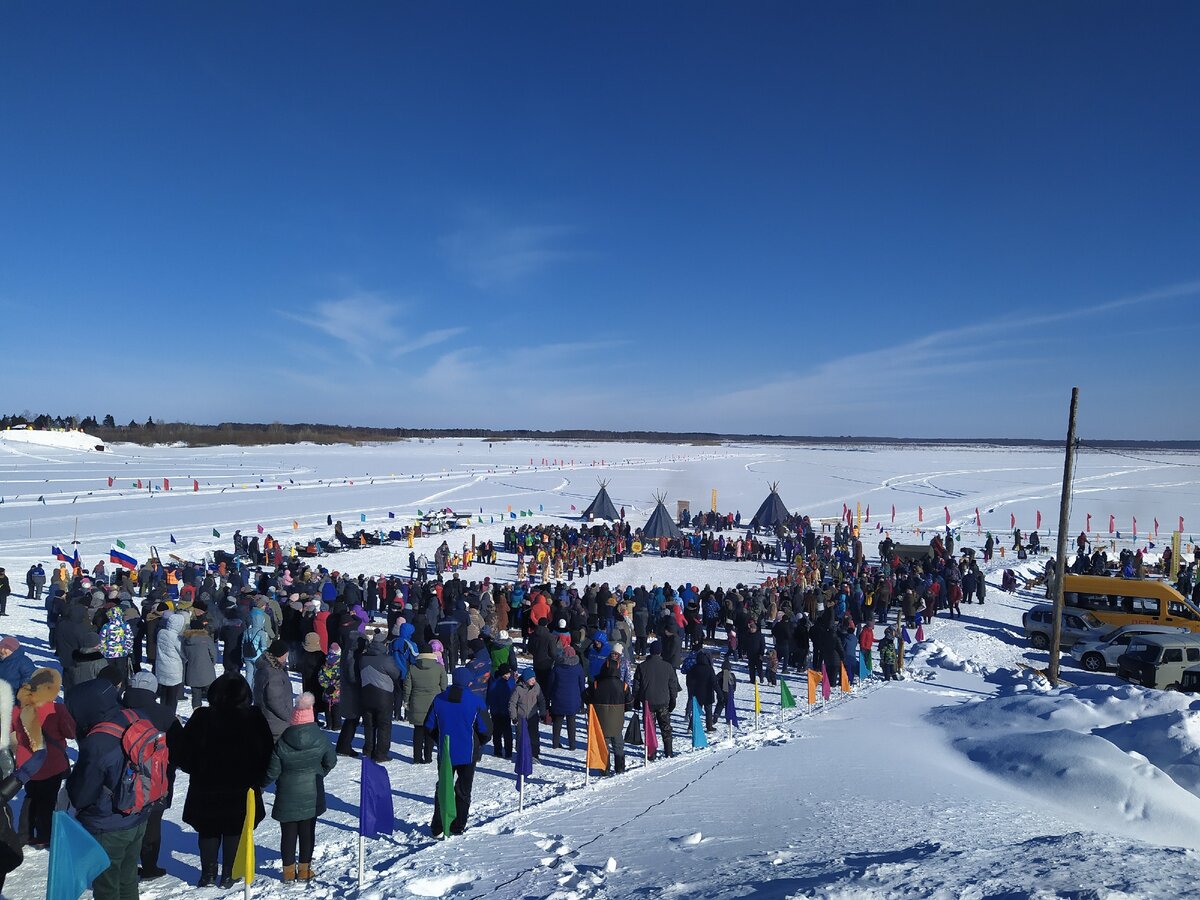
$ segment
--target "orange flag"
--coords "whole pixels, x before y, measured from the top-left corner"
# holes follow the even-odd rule
[[[840,690],[845,693],[849,693],[851,689],[850,684],[845,666],[842,663],[841,667],[840,678]]]
[[[594,704],[589,706],[588,727],[588,740],[586,765],[588,769],[607,771],[609,762],[609,750],[596,711]]]
[[[811,669],[807,670],[808,698],[808,703],[813,706],[816,702],[816,697],[818,686],[820,681],[820,677],[819,673]]]

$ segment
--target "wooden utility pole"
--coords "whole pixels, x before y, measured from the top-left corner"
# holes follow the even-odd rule
[[[1062,622],[1062,613],[1064,605],[1064,578],[1066,570],[1066,558],[1076,438],[1076,424],[1079,390],[1076,386],[1072,391],[1066,445],[1056,552],[1054,604],[1048,678],[1052,687],[1057,687],[1058,683]]]

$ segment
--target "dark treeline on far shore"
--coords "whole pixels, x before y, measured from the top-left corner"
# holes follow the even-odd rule
[[[150,416],[142,423],[132,420],[126,425],[117,424],[113,417],[35,415],[28,412],[0,416],[0,428],[29,426],[38,429],[80,429],[107,442],[128,442],[142,445],[176,443],[194,446],[285,444],[307,442],[318,444],[354,443],[437,438],[467,438],[494,441],[517,440],[602,442],[714,445],[731,441],[759,443],[822,445],[832,447],[882,445],[1005,447],[1062,447],[1062,439],[1016,438],[947,438],[795,435],[583,429],[536,430],[522,429],[370,427],[307,423],[242,423],[198,424],[178,422],[157,422]],[[1103,449],[1200,450],[1200,441],[1109,440],[1088,439],[1085,446]]]

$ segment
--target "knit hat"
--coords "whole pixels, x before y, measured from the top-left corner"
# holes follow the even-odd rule
[[[529,681],[536,680],[536,672],[531,668],[527,668],[521,671],[521,681]]]
[[[0,648],[11,652],[15,652],[20,648],[20,644],[17,638],[13,636],[5,636],[0,642]]]
[[[622,655],[624,651],[623,643],[619,642],[615,642],[611,645],[610,652],[615,654]]]
[[[319,652],[321,649],[320,636],[315,632],[310,632],[305,635],[304,642],[304,650],[311,652]]]
[[[295,725],[314,723],[315,719],[314,711],[315,699],[313,694],[309,692],[305,692],[300,695],[297,701],[291,717],[290,724]]]
[[[156,677],[151,671],[139,671],[132,676],[130,680],[130,687],[149,691],[153,693],[157,692],[159,685]]]
[[[566,629],[567,624],[565,619],[559,619],[557,625],[558,629]]]
[[[660,642],[656,640],[651,642],[648,648],[648,653],[651,655],[659,655],[661,652],[661,647]]]
[[[287,654],[289,649],[287,643],[281,639],[277,639],[271,643],[268,649],[269,655],[277,658],[281,658]]]
[[[575,658],[577,654],[575,650],[572,646],[568,646],[564,648],[564,658]]]
[[[506,630],[500,630],[499,636],[501,640],[509,640],[510,638],[509,632]]]

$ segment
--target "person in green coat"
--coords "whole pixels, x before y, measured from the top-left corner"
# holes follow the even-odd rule
[[[425,722],[434,699],[447,688],[448,681],[446,669],[438,661],[429,644],[420,645],[420,652],[410,665],[409,676],[404,683],[404,706],[407,711],[409,721],[413,726],[413,763],[423,764],[432,762],[433,740],[426,731]]]
[[[336,764],[336,753],[320,727],[314,721],[315,696],[305,691],[300,698],[293,712],[290,725],[285,729],[275,745],[266,775],[267,782],[277,781],[272,817],[280,822],[283,881],[307,881],[315,877],[311,864],[315,841],[316,818],[326,810],[324,779]],[[297,865],[297,841],[299,845],[299,861]]]

